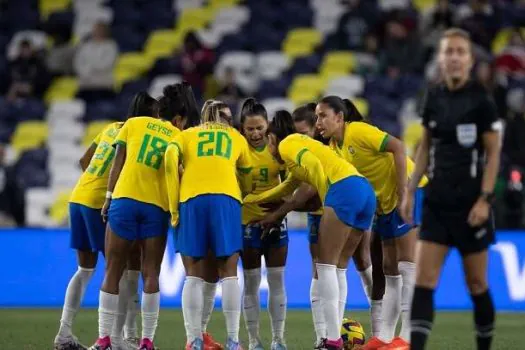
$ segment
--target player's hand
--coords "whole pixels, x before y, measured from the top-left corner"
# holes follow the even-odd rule
[[[413,223],[413,219],[414,197],[414,193],[407,192],[405,196],[403,198],[400,206],[398,209],[399,213],[401,216],[404,222],[410,225],[414,224]]]
[[[102,208],[101,213],[103,221],[104,222],[106,223],[107,221],[108,213],[111,202],[111,199],[109,198],[107,198]]]
[[[280,201],[276,202],[272,202],[259,204],[260,207],[264,209],[262,210],[265,212],[272,212],[274,211],[281,206],[284,202],[285,201]]]
[[[274,213],[276,212],[271,212],[267,214],[262,218],[262,219],[257,222],[262,227],[270,226],[279,221],[281,219]]]
[[[482,199],[478,199],[472,208],[469,214],[468,219],[469,226],[476,227],[480,226],[486,222],[489,218],[490,206],[488,202]]]

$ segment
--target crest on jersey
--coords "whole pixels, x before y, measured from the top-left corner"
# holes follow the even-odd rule
[[[477,138],[477,126],[473,122],[468,124],[461,124],[457,125],[456,130],[457,139],[459,144],[464,147],[471,147],[476,142]]]
[[[349,146],[348,149],[349,153],[353,155],[355,155],[355,149],[351,146]]]

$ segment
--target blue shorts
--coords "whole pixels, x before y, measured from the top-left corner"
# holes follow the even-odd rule
[[[279,228],[279,232],[273,232],[269,234],[263,239],[261,239],[262,231],[261,227],[257,224],[247,225],[242,225],[242,229],[244,234],[244,247],[254,248],[258,249],[279,248],[288,245],[289,240],[287,226],[287,222],[286,217],[281,224]]]
[[[401,217],[396,209],[387,214],[379,215],[378,214],[374,229],[374,232],[378,234],[381,239],[391,239],[403,236],[415,227],[420,226],[422,221],[422,212],[424,193],[423,188],[418,188],[415,194],[413,219],[415,223],[412,225],[406,224]]]
[[[181,255],[196,258],[205,257],[210,249],[216,257],[228,257],[242,250],[243,244],[241,221],[241,204],[235,199],[227,195],[219,194],[205,194],[192,198],[185,202],[180,204],[179,211],[179,224],[176,231],[176,246]]]
[[[109,225],[113,232],[122,238],[129,240],[139,240],[166,235],[168,230],[170,217],[169,212],[165,211],[161,208],[155,205],[127,198],[112,199],[108,214],[108,219]]]
[[[320,224],[321,219],[322,215],[318,215],[309,213],[307,215],[307,221],[309,236],[309,243],[312,244],[317,244]]]
[[[76,203],[69,203],[69,211],[71,235],[70,238],[70,247],[77,250],[95,252],[99,251],[103,252],[105,244],[105,225],[102,218],[100,209],[95,209]]]
[[[325,200],[324,206],[333,208],[337,216],[342,222],[351,227],[364,231],[371,229],[376,207],[376,198],[373,189],[369,183],[364,177],[358,176],[350,176],[331,185],[328,190]]]

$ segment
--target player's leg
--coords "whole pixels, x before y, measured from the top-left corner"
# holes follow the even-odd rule
[[[214,349],[223,349],[222,345],[213,338],[211,334],[207,332],[207,327],[211,317],[214,307],[215,299],[219,278],[216,259],[210,249],[204,260],[202,275],[204,280],[203,287],[203,304],[202,327],[203,340],[205,345]]]
[[[278,231],[279,237],[267,237],[272,241],[268,248],[264,250],[267,270],[267,279],[269,287],[268,300],[268,308],[270,316],[272,333],[272,341],[271,350],[282,350],[286,349],[284,337],[287,303],[287,299],[284,275],[286,262],[288,251],[288,244],[289,240],[286,222],[282,222],[281,229]]]
[[[371,238],[370,252],[372,264],[372,287],[370,304],[371,324],[371,328],[372,336],[379,336],[382,321],[381,317],[382,311],[383,298],[385,290],[385,277],[383,271],[383,257],[381,240],[378,234],[372,231]]]
[[[401,303],[401,329],[399,335],[399,337],[409,344],[410,340],[410,318],[411,306],[413,295],[416,275],[415,252],[415,247],[420,228],[415,227],[406,234],[396,239],[396,245],[398,264],[398,269],[402,278]]]
[[[128,259],[127,266],[126,280],[127,284],[128,296],[126,306],[126,316],[124,328],[124,334],[125,338],[128,343],[138,345],[140,340],[138,334],[136,318],[139,313],[140,309],[138,290],[141,267],[141,247],[138,242],[134,242]]]
[[[71,247],[77,250],[78,269],[70,280],[66,291],[62,315],[60,321],[60,327],[54,341],[54,346],[55,350],[70,349],[86,349],[86,347],[79,343],[74,336],[72,332],[72,327],[74,319],[79,309],[85,291],[94,271],[97,261],[98,251],[92,251],[86,223],[82,215],[79,204],[70,203],[69,214],[70,212],[71,238]],[[100,221],[102,221],[101,217],[99,216]]]
[[[338,287],[339,291],[338,300],[338,310],[339,312],[338,319],[342,321],[345,312],[348,289],[346,271],[347,273],[347,267],[350,259],[354,256],[354,261],[363,240],[362,238],[357,248],[352,246],[352,240],[348,240],[345,244],[340,256],[336,271],[338,280]],[[358,263],[364,263],[359,258]],[[365,235],[363,233],[363,238]]]
[[[362,285],[368,300],[371,300],[373,285],[373,273],[371,257],[371,238],[372,234],[371,231],[366,231],[359,245],[354,254],[353,259],[355,265],[358,273],[360,276]]]
[[[316,215],[308,214],[308,219],[310,251],[312,262],[312,277],[310,289],[310,296],[312,316],[316,337],[315,348],[322,346],[322,341],[326,336],[326,326],[324,320],[324,316],[320,301],[319,286],[316,265],[318,261],[319,250],[318,245],[318,235],[321,215]]]
[[[243,266],[244,280],[243,303],[243,314],[249,339],[249,350],[262,349],[262,345],[259,332],[260,306],[261,261],[262,254],[261,239],[262,229],[257,225],[243,225],[242,229],[244,233],[243,244],[244,248],[241,257]]]

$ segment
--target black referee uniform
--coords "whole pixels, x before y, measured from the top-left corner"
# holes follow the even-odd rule
[[[484,132],[500,130],[496,107],[486,90],[478,83],[470,81],[460,89],[451,91],[443,84],[429,89],[422,106],[423,124],[429,132],[430,142],[427,174],[430,180],[425,189],[423,216],[420,239],[458,248],[462,255],[483,251],[495,240],[494,217],[491,213],[488,221],[480,227],[471,227],[467,221],[470,210],[480,196],[484,165],[484,150],[482,136]]]

